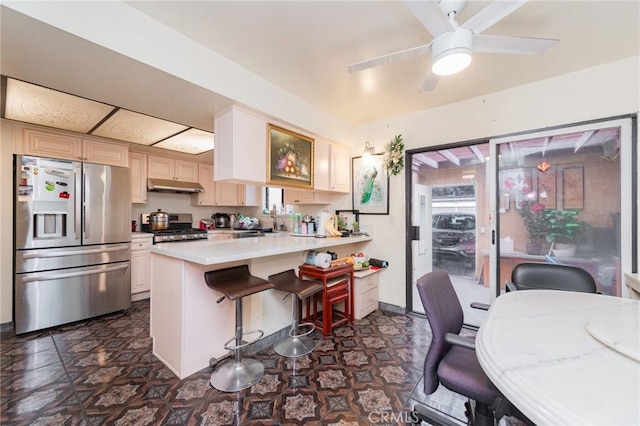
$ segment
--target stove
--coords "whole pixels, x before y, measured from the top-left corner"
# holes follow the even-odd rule
[[[144,232],[150,232],[154,234],[153,240],[153,244],[161,242],[176,242],[189,241],[201,239],[207,239],[208,235],[206,230],[192,227],[192,214],[182,213],[175,214],[173,213],[169,213],[169,229],[165,230],[150,231],[149,220],[149,214],[141,214],[141,230]]]

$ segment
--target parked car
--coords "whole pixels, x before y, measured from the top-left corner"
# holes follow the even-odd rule
[[[438,213],[432,215],[432,241],[433,263],[438,265],[444,260],[456,261],[461,263],[466,266],[475,267],[475,262],[476,246],[475,242],[476,226],[474,213]]]

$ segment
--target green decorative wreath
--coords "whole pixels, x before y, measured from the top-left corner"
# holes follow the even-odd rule
[[[400,173],[404,167],[404,144],[402,140],[402,135],[398,134],[386,145],[383,160],[383,165],[386,170],[388,175],[396,175]]]

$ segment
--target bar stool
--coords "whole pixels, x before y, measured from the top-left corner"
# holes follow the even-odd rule
[[[250,387],[262,378],[264,371],[264,365],[255,359],[241,358],[240,349],[260,339],[265,333],[261,330],[243,331],[243,319],[242,298],[274,287],[273,283],[250,274],[247,264],[204,273],[205,281],[209,288],[220,292],[225,295],[216,301],[220,303],[226,298],[236,302],[235,315],[235,336],[225,342],[224,348],[235,353],[235,359],[227,359],[213,371],[210,382],[213,387],[221,391],[234,392]],[[257,338],[249,342],[243,342],[243,335],[260,334]],[[235,341],[235,345],[230,343]]]
[[[291,269],[280,273],[269,276],[269,281],[273,283],[276,289],[288,293],[292,296],[292,324],[289,333],[289,337],[283,339],[274,344],[274,351],[284,357],[299,357],[312,352],[315,347],[315,342],[309,336],[315,329],[314,324],[310,322],[300,323],[300,301],[317,293],[323,290],[323,286],[320,282],[300,279],[296,276],[294,269]],[[300,332],[304,328],[308,328],[308,330]]]

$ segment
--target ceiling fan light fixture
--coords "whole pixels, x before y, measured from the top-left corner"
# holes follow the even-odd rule
[[[460,48],[458,49],[454,49],[444,52],[434,59],[434,62],[432,66],[432,70],[435,75],[446,76],[455,74],[463,70],[469,66],[472,60],[471,55],[469,50],[464,48]]]
[[[432,72],[437,75],[444,76],[455,74],[463,70],[469,66],[472,60],[471,52],[473,44],[473,32],[467,29],[458,27],[453,31],[445,33],[438,37],[433,41],[432,52]]]

